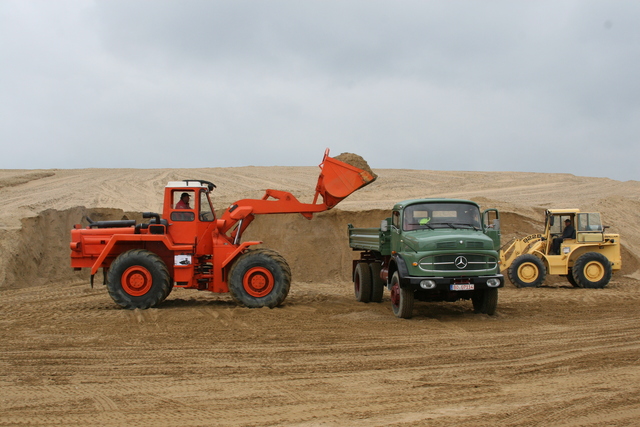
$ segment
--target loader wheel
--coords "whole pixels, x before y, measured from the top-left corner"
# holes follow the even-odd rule
[[[579,287],[590,288],[604,288],[609,282],[612,275],[612,269],[611,264],[607,258],[603,254],[595,252],[588,252],[579,257],[574,264],[572,270],[573,278]]]
[[[236,302],[250,308],[268,307],[272,308],[281,304],[286,298],[290,289],[291,279],[290,267],[282,256],[275,251],[267,249],[248,250],[235,261],[229,272],[229,291]]]
[[[371,302],[375,302],[378,303],[382,302],[384,291],[384,281],[380,278],[381,264],[376,262],[370,264],[372,286],[371,289]]]
[[[569,282],[573,287],[579,288],[582,287],[578,284],[573,276],[572,270],[570,267],[568,270],[568,275],[567,273],[566,277]]]
[[[546,269],[543,262],[536,256],[529,254],[525,254],[517,257],[508,270],[508,275],[511,282],[518,288],[529,287],[539,287],[544,281],[546,274]]]
[[[170,293],[173,285],[166,265],[162,259],[154,253],[144,249],[133,249],[121,254],[114,260],[109,269],[107,279],[107,288],[112,299],[119,305],[128,309],[145,309],[155,306],[164,300]]]
[[[359,262],[356,266],[354,273],[354,290],[355,296],[357,301],[366,303],[370,302],[371,298],[372,282],[371,277],[371,273],[370,268],[368,263],[364,262]]]
[[[497,307],[498,297],[498,288],[488,288],[486,289],[474,291],[472,298],[472,301],[474,312],[479,313],[490,315],[494,315]]]
[[[392,277],[391,284],[391,300],[393,313],[398,317],[407,319],[412,317],[414,298],[414,294],[413,290],[400,287],[399,272],[395,272]]]

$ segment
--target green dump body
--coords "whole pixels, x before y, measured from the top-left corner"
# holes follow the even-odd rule
[[[390,232],[387,226],[387,231],[384,231],[380,228],[354,228],[352,224],[348,224],[349,242],[350,247],[355,249],[375,251],[380,253],[382,255],[391,255],[391,247]],[[384,220],[388,223],[391,219]]]

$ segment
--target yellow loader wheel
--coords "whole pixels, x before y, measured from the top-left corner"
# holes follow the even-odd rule
[[[588,252],[579,257],[576,261],[571,271],[573,278],[579,287],[588,288],[604,288],[609,282],[612,275],[612,271],[611,262],[603,254],[595,252]]]
[[[546,275],[546,269],[542,260],[535,256],[530,254],[524,254],[515,259],[515,260],[508,269],[508,276],[511,282],[518,288],[529,287],[539,287],[544,282]]]

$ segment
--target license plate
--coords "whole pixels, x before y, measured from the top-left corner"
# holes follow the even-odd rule
[[[474,290],[474,284],[452,284],[454,285],[450,285],[450,290],[455,291]]]

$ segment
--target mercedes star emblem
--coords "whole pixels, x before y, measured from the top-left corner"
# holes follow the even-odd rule
[[[468,263],[467,259],[463,256],[458,256],[455,260],[455,266],[459,269],[465,269],[468,264]]]

